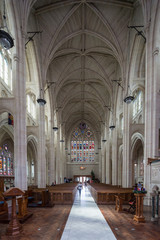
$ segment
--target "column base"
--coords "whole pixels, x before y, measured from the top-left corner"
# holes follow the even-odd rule
[[[133,220],[137,222],[145,222],[145,219],[142,215],[141,217],[134,215],[134,216]]]

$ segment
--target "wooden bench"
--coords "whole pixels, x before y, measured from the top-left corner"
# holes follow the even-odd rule
[[[94,184],[89,184],[88,187],[90,191],[92,196],[97,204],[115,204],[117,198],[117,205],[122,204],[122,199],[121,201],[120,198],[118,198],[121,197],[123,200],[124,198],[124,203],[128,203],[129,200],[133,194],[133,189],[131,188],[122,188],[118,186],[114,186],[105,184],[92,183]],[[119,196],[119,197],[118,197],[115,196]],[[117,208],[119,208],[118,206]]]
[[[28,194],[28,207],[45,207],[50,206],[51,208],[50,199],[50,194],[48,189],[44,188],[33,188],[35,189],[26,191],[26,194]]]
[[[51,197],[51,203],[54,204],[73,204],[73,203],[77,189],[77,183],[67,183],[63,184],[59,184],[55,186],[49,188],[49,190]]]
[[[116,200],[116,204],[115,209],[116,210],[119,212],[122,212],[123,211],[122,206],[125,199],[123,198],[119,195],[115,195]]]

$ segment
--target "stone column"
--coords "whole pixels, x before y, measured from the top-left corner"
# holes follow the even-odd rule
[[[111,130],[112,144],[112,185],[117,185],[118,183],[118,168],[117,163],[118,165],[117,157],[118,159],[117,154],[117,130],[116,128],[113,130]]]
[[[46,164],[45,147],[45,107],[40,105],[39,108],[39,133],[38,140],[39,138],[38,145],[38,159],[37,163],[38,167],[38,186],[39,188],[43,188],[46,187]]]
[[[49,170],[49,185],[51,185],[54,181],[55,183],[56,178],[55,180],[55,155],[54,140],[54,135],[58,134],[56,133],[58,132],[55,132],[52,128],[51,126],[50,138],[49,147],[49,167],[50,165]]]
[[[26,123],[26,92],[25,94],[26,86],[25,65],[25,56],[24,39],[21,39],[21,48],[19,47],[20,48],[19,55],[14,55],[13,68],[13,82],[15,87],[13,88],[15,98],[15,102],[14,123],[14,159],[15,179],[15,187],[19,188],[23,190],[27,190],[27,144]]]
[[[106,142],[102,140],[106,140],[106,134],[104,134],[104,136],[101,140],[102,144],[101,157],[101,169],[102,183],[105,183],[106,169],[105,164],[106,158],[105,154],[106,156],[106,146],[107,140]],[[105,132],[105,127],[104,130]]]
[[[60,183],[60,168],[59,170],[60,164],[60,131],[58,131],[56,138],[56,182],[57,184]]]
[[[110,152],[110,143],[111,142],[107,141],[106,148],[106,172],[105,170],[106,174],[106,184],[111,184],[111,167]]]
[[[145,199],[145,204],[150,204],[150,196],[149,192],[151,179],[150,178],[151,174],[150,169],[151,171],[150,165],[148,165],[148,158],[150,157],[152,158],[158,154],[158,145],[159,125],[158,120],[160,112],[159,106],[160,102],[160,93],[159,95],[160,83],[158,73],[160,67],[159,54],[159,43],[160,39],[159,32],[159,26],[158,26],[160,19],[160,5],[159,1],[155,1],[154,4],[150,1],[142,1],[143,6],[145,23],[144,21],[146,37],[146,64],[145,95],[145,124],[144,155],[144,187],[148,190],[147,195]]]
[[[123,161],[122,178],[122,187],[130,187],[129,165],[130,153],[130,126],[129,109],[130,105],[125,103],[124,104],[124,117],[123,115],[124,121],[123,139]]]
[[[102,152],[101,148],[102,148],[100,144],[98,151],[99,153],[98,157],[99,155],[99,179],[102,183],[102,165],[101,167],[102,163]]]

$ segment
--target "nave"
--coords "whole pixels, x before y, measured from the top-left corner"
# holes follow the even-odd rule
[[[83,240],[83,239],[87,240],[91,239],[94,240],[100,239],[98,240],[116,240],[116,239],[109,226],[105,220],[97,205],[91,195],[87,187],[82,189],[82,193],[77,193],[75,200],[73,205],[67,222],[62,236],[61,240]]]
[[[97,205],[89,194],[88,190],[84,189],[82,193],[81,197],[79,197],[79,193],[77,192],[75,200],[73,207],[70,205],[56,205],[51,208],[30,208],[29,210],[33,212],[33,216],[25,222],[23,224],[23,232],[20,236],[8,238],[5,234],[6,229],[9,224],[0,223],[0,240],[8,240],[12,239],[19,240],[63,240],[94,239],[98,240],[103,239],[132,240],[136,239],[141,240],[160,240],[160,220],[156,223],[151,222],[151,207],[147,206],[144,206],[144,214],[146,221],[145,223],[137,223],[133,221],[133,215],[125,212],[119,213],[115,210],[115,205]],[[125,204],[124,208],[129,208]],[[93,233],[95,237],[90,237]],[[99,212],[98,208],[100,209],[101,213]],[[107,235],[103,232],[106,231]],[[106,223],[104,219],[106,219]],[[101,212],[103,215],[102,217]]]

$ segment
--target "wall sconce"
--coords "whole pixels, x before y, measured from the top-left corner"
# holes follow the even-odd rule
[[[83,170],[87,168],[82,166],[81,165],[80,170]]]

